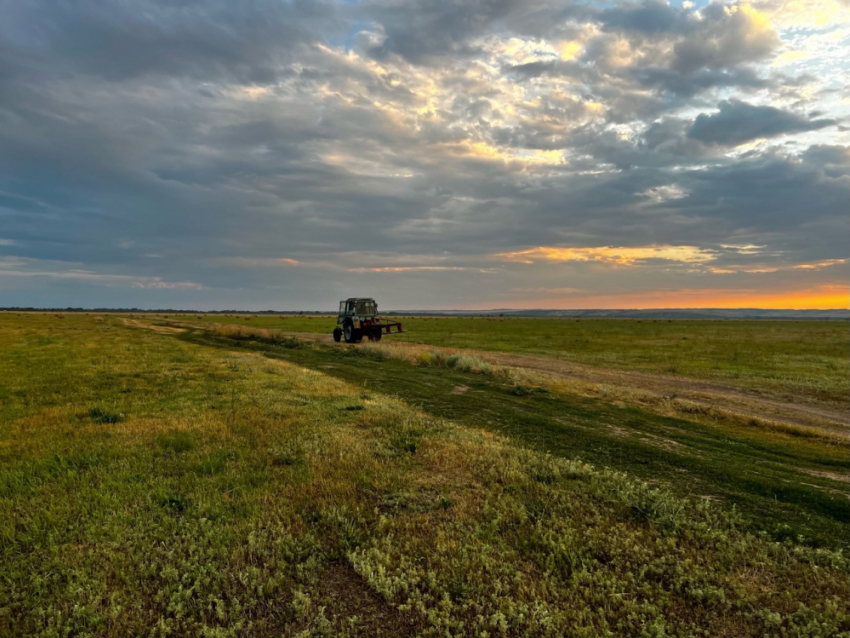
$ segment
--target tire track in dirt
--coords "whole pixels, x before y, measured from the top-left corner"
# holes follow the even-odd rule
[[[707,382],[634,372],[601,369],[542,357],[504,353],[480,352],[475,354],[491,364],[515,367],[593,383],[638,390],[666,398],[683,399],[710,408],[733,412],[745,416],[828,430],[832,433],[848,434],[848,412],[828,407],[788,401],[776,396],[757,391],[731,387]]]
[[[123,318],[122,321],[126,326],[138,328],[147,329],[162,334],[178,334],[186,331],[182,328],[158,325],[143,322],[131,319]]]

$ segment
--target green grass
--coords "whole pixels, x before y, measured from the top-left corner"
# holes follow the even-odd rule
[[[392,339],[440,346],[549,356],[581,364],[614,369],[685,377],[783,393],[788,396],[845,405],[850,392],[847,363],[850,358],[850,332],[844,321],[739,321],[494,318],[403,318],[406,332]],[[336,318],[324,317],[248,315],[240,316],[206,315],[201,318],[188,317],[194,323],[230,323],[298,332],[331,333]]]
[[[791,538],[810,544],[850,549],[850,510],[845,485],[825,475],[850,472],[850,453],[846,445],[837,445],[758,428],[719,423],[709,425],[668,417],[631,406],[613,404],[607,400],[550,392],[538,387],[518,385],[495,374],[469,374],[473,366],[416,366],[379,355],[379,349],[367,346],[355,349],[316,346],[295,351],[268,347],[265,343],[240,342],[242,347],[304,366],[381,393],[392,394],[423,411],[474,428],[483,428],[505,435],[522,445],[562,457],[611,467],[650,481],[664,481],[680,494],[714,498],[736,507],[753,529],[775,539]],[[209,333],[186,334],[183,338],[230,348],[234,342]],[[452,392],[457,387],[469,388],[463,393]]]
[[[708,428],[548,392],[518,393],[494,376],[463,369],[414,366],[392,358],[345,356],[342,349],[219,337],[205,333],[163,334],[124,325],[120,317],[0,315],[0,636],[586,636],[849,635],[847,560],[839,553],[789,542],[774,543],[749,532],[758,517],[756,504],[771,500],[746,482],[767,486],[784,472],[796,479],[801,468],[847,468],[841,453],[782,438],[726,440]],[[789,486],[775,489],[777,520],[804,511],[826,547],[838,547],[828,522],[846,530],[846,516],[809,486],[810,505]],[[697,455],[681,474],[670,451],[637,439],[660,432],[721,456],[716,475],[702,469]],[[734,474],[721,504],[700,498],[744,457],[772,478]],[[691,498],[677,492],[678,477],[692,475],[698,483]],[[635,434],[624,437],[601,427],[609,424]],[[595,454],[596,468],[574,458]],[[645,467],[630,461],[642,450]],[[461,383],[469,388],[464,394],[450,394]],[[731,509],[740,494],[741,516]],[[806,481],[826,487],[825,478]]]

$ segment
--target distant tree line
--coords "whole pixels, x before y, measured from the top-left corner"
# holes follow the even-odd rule
[[[228,309],[208,311],[199,310],[166,308],[160,309],[118,308],[44,307],[0,307],[0,312],[44,312],[83,313],[109,313],[160,314],[286,314],[318,315],[336,313],[334,311],[300,310],[293,311],[289,310],[284,311],[280,310],[242,310]]]
[[[514,317],[613,319],[665,319],[742,320],[758,319],[771,320],[850,320],[850,310],[844,309],[820,310],[793,310],[748,308],[734,309],[675,309],[585,309],[571,310],[549,309],[527,309],[523,310],[497,309],[486,311],[444,310],[407,310],[385,311],[381,314],[389,316],[411,316],[434,317],[446,316],[467,317]],[[228,309],[205,311],[198,310],[165,308],[158,309],[122,308],[42,307],[0,307],[0,312],[122,313],[147,314],[240,314],[263,315],[335,315],[337,310],[248,310]]]

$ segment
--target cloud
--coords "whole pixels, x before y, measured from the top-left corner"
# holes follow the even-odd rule
[[[586,294],[588,291],[582,289],[567,287],[556,287],[552,288],[516,288],[511,291],[524,296],[527,295],[539,295],[543,294],[548,296],[555,295],[573,295]]]
[[[736,265],[730,265],[722,267],[710,267],[709,272],[716,274],[737,274],[741,273],[756,274],[766,274],[784,271],[803,270],[819,270],[847,264],[850,260],[846,259],[830,259],[809,263],[802,263],[789,265],[785,264],[772,264]]]
[[[824,145],[811,145],[803,154],[804,160],[817,166],[823,171],[824,175],[834,179],[839,179],[845,176],[850,176],[850,146]]]
[[[634,31],[644,34],[652,35],[664,33],[675,33],[680,34],[692,32],[698,27],[699,22],[692,13],[684,9],[676,8],[661,0],[646,0],[638,4],[631,3],[604,10],[599,18],[605,29],[610,30]]]
[[[204,288],[201,284],[187,281],[166,281],[159,277],[139,276],[104,273],[68,267],[68,265],[51,263],[39,260],[0,257],[0,281],[4,278],[43,278],[53,280],[68,280],[111,287],[137,288],[142,289],[193,290],[200,290]],[[48,270],[39,268],[44,265],[65,266],[65,268]]]
[[[675,44],[672,68],[682,72],[693,72],[703,68],[715,69],[732,67],[740,64],[759,61],[767,58],[778,49],[781,43],[780,37],[771,24],[767,15],[760,12],[747,3],[734,4],[712,3],[703,9],[700,27],[688,36]]]
[[[811,120],[803,116],[769,106],[755,106],[739,100],[725,100],[718,105],[719,112],[711,115],[701,114],[697,117],[687,134],[689,138],[705,143],[732,146],[736,146],[755,139],[776,137],[780,135],[817,130],[837,124],[835,119],[819,119]]]
[[[674,69],[654,66],[640,66],[631,71],[631,77],[643,87],[686,97],[691,97],[714,88],[725,87],[735,87],[748,90],[753,90],[769,88],[774,86],[775,82],[761,75],[752,69],[746,68],[717,69],[701,68],[689,73],[682,73]]]
[[[347,272],[358,273],[365,273],[369,272],[382,273],[395,273],[406,272],[429,271],[462,271],[467,269],[463,267],[451,266],[397,266],[395,267],[357,267],[347,268]]]
[[[288,267],[301,265],[300,261],[294,259],[277,257],[263,258],[239,257],[225,257],[212,260],[216,265],[231,266],[245,268],[270,267]]]
[[[687,263],[703,263],[715,259],[714,252],[694,246],[666,246],[620,247],[567,248],[542,246],[530,249],[498,254],[495,258],[507,261],[513,261],[530,264],[540,260],[554,262],[567,262],[571,261],[584,262],[593,261],[628,266],[652,260],[658,260]]]
[[[261,0],[249,3],[207,2],[172,3],[149,0],[105,6],[95,0],[80,0],[65,5],[36,0],[26,4],[5,8],[2,31],[17,47],[19,52],[37,59],[49,59],[54,72],[82,72],[114,81],[121,81],[147,75],[204,79],[228,77],[241,82],[267,83],[287,74],[292,52],[299,46],[317,38],[320,31],[334,26],[335,18],[332,5],[311,0],[283,3]]]
[[[367,44],[369,54],[381,60],[395,54],[416,64],[433,64],[450,57],[471,58],[481,52],[481,44],[475,40],[504,24],[511,24],[524,35],[548,30],[551,24],[547,19],[563,22],[571,17],[586,14],[587,10],[577,2],[550,3],[543,0],[470,0],[463,2],[448,0],[431,0],[427,2],[402,3],[374,0],[363,4],[363,12],[373,19],[377,27],[372,29],[373,40]]]

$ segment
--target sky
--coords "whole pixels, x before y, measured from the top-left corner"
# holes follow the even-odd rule
[[[327,310],[348,296],[372,296],[386,309],[750,307],[775,308],[847,308],[850,260],[850,0],[765,0],[746,2],[538,0],[197,1],[193,0],[0,0],[0,306]]]

